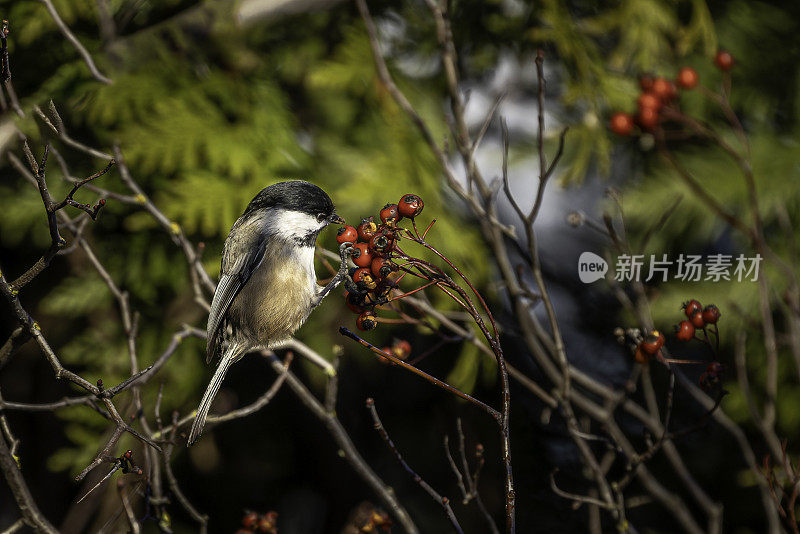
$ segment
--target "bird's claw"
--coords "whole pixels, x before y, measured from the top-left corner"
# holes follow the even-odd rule
[[[353,253],[353,248],[351,243],[342,243],[339,248],[340,256],[342,263],[346,264],[347,260]]]
[[[345,279],[349,279],[349,269],[348,260],[353,253],[353,246],[349,243],[342,243],[339,248],[341,261],[339,271],[339,275]]]

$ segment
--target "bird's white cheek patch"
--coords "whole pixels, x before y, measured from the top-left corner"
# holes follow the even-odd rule
[[[312,233],[317,232],[325,226],[325,222],[320,222],[313,216],[301,212],[282,209],[275,209],[270,211],[266,221],[268,231],[275,234],[288,239],[302,239]]]

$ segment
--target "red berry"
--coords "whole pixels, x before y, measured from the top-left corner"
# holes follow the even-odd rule
[[[352,259],[356,266],[361,267],[367,267],[371,264],[372,260],[372,255],[369,250],[367,243],[356,243],[353,247],[354,251]]]
[[[651,108],[644,108],[640,110],[637,119],[638,122],[642,128],[649,131],[655,129],[659,121],[659,117],[658,113],[655,109]]]
[[[347,307],[352,311],[359,314],[365,311],[367,309],[361,305],[361,299],[355,294],[345,291],[344,296]]]
[[[373,329],[377,327],[377,320],[375,315],[370,311],[364,311],[356,320],[356,325],[358,329],[364,331],[368,331]]]
[[[373,217],[369,217],[362,220],[361,224],[357,228],[358,237],[363,241],[367,242],[377,233],[378,229],[377,224],[373,221]]]
[[[268,512],[261,517],[258,523],[258,532],[266,534],[277,534],[276,526],[275,522],[277,518],[277,512]]]
[[[105,199],[101,199],[98,201],[98,205],[103,206],[105,205],[106,201]]]
[[[702,306],[700,302],[694,299],[693,299],[681,305],[687,317],[691,318],[695,313],[702,310]]]
[[[720,363],[715,361],[709,364],[705,372],[701,374],[699,381],[700,386],[705,392],[711,389],[719,383],[721,379],[721,375],[724,370],[724,366]]]
[[[707,372],[703,372],[699,378],[699,384],[700,388],[706,391],[710,390],[713,384]]]
[[[382,363],[390,365],[396,365],[393,361],[386,357],[381,355],[377,355],[379,361]],[[385,353],[389,354],[393,354],[392,348],[387,346],[383,346],[381,350]]]
[[[274,526],[270,520],[263,516],[259,521],[257,526],[258,532],[265,534],[270,534],[275,532]]]
[[[401,216],[412,219],[419,215],[422,211],[424,207],[424,202],[419,196],[412,194],[407,194],[402,197],[398,203],[398,209]]]
[[[637,103],[639,110],[642,110],[646,108],[650,108],[656,111],[661,107],[662,103],[661,99],[654,94],[649,92],[646,92],[641,94],[638,98]]]
[[[370,267],[372,274],[376,277],[380,279],[386,278],[390,273],[396,271],[399,267],[387,259],[378,257],[373,259]]]
[[[377,233],[379,234],[374,235],[369,242],[369,248],[371,252],[375,255],[382,255],[386,254],[391,250],[393,243],[391,236],[381,233]]]
[[[650,355],[655,355],[658,351],[664,344],[664,336],[659,331],[655,330],[652,333],[645,337],[645,339],[639,345],[642,351]]]
[[[361,268],[356,271],[352,277],[358,288],[362,290],[370,290],[375,288],[377,284],[369,268]]]
[[[676,327],[676,338],[680,341],[687,342],[694,338],[695,331],[695,327],[691,322],[687,320],[683,320]]]
[[[674,84],[665,78],[659,77],[654,80],[651,92],[663,102],[667,102],[675,96],[677,92]]]
[[[665,340],[665,336],[659,331],[654,330],[651,334],[657,336],[657,341],[658,349],[660,349],[664,346]]]
[[[635,361],[641,364],[647,363],[651,356],[643,351],[640,344],[635,351],[634,356]]]
[[[714,63],[720,70],[725,71],[730,71],[733,67],[735,63],[733,56],[728,52],[724,50],[719,50],[714,59]]]
[[[256,528],[255,527],[258,521],[258,515],[254,512],[248,512],[242,520],[242,526],[248,529]]]
[[[400,219],[400,215],[398,205],[389,203],[391,204],[386,204],[379,214],[381,221],[385,224],[389,226],[395,226]]]
[[[355,243],[358,238],[358,234],[356,228],[348,225],[338,228],[336,240],[340,245],[344,243]]]
[[[391,522],[388,516],[385,512],[377,510],[372,510],[369,520],[373,525],[378,526],[383,526],[386,532],[386,527],[391,525]]]
[[[699,311],[691,316],[690,320],[695,328],[705,328],[705,322],[703,318],[703,313]]]
[[[639,80],[640,88],[644,91],[650,91],[652,88],[654,80],[653,76],[649,74],[645,74],[640,76]]]
[[[368,309],[372,309],[377,304],[378,294],[374,291],[368,291],[363,297],[363,303]]]
[[[719,362],[715,361],[709,363],[707,367],[706,372],[711,375],[718,376],[724,372],[725,366]]]
[[[692,89],[698,84],[699,78],[698,74],[696,70],[690,67],[683,67],[679,72],[677,76],[676,81],[677,85],[685,89]]]
[[[613,114],[609,122],[609,127],[614,134],[621,136],[628,136],[633,131],[634,123],[633,118],[630,114],[622,112],[618,112]]]
[[[398,340],[394,345],[395,351],[399,353],[399,358],[403,359],[407,358],[411,353],[412,348],[410,343],[406,340]]]
[[[710,304],[703,309],[702,313],[702,317],[705,323],[710,324],[716,324],[719,319],[721,315],[720,311],[714,304]]]

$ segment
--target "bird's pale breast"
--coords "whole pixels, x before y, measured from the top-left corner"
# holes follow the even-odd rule
[[[272,243],[267,246],[263,263],[254,273],[231,304],[229,315],[239,326],[241,332],[264,346],[288,339],[304,323],[312,310],[311,305],[317,290],[317,286],[313,262],[314,247],[288,247],[280,243]]]

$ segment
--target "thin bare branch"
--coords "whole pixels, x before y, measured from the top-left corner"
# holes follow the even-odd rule
[[[397,499],[394,493],[374,472],[357,451],[349,436],[342,426],[335,414],[327,411],[324,406],[291,371],[284,370],[282,362],[273,354],[264,351],[263,355],[269,359],[274,370],[278,373],[286,373],[286,383],[299,399],[325,426],[340,449],[340,454],[351,466],[354,470],[377,495],[408,534],[418,534],[418,529],[406,510]]]
[[[395,456],[398,462],[403,468],[422,489],[432,497],[434,501],[440,504],[443,508],[447,517],[455,531],[460,534],[464,533],[449,503],[449,499],[441,495],[437,492],[420,476],[410,467],[392,441],[384,427],[379,417],[372,398],[366,399],[366,406],[372,418],[375,429]]]
[[[60,16],[54,6],[51,0],[39,0],[45,7],[62,34],[77,51],[87,66],[93,78],[102,83],[107,84],[111,84],[112,80],[103,75],[98,69],[89,53],[86,49],[75,36]]]
[[[15,500],[26,525],[32,528],[37,532],[48,534],[58,534],[57,530],[45,517],[39,509],[21,473],[19,466],[13,457],[4,437],[0,433],[0,468]]]

